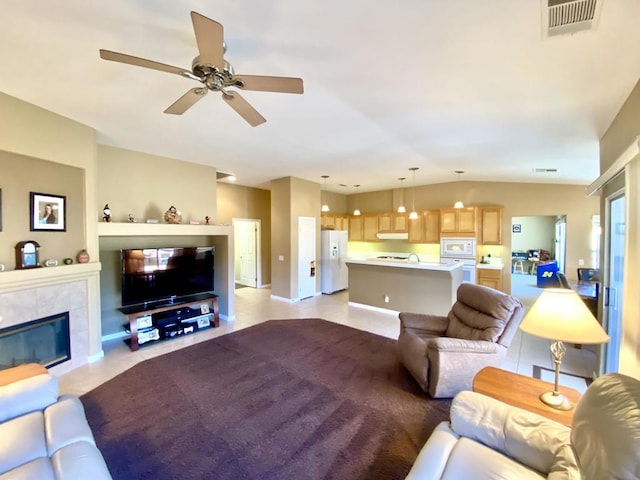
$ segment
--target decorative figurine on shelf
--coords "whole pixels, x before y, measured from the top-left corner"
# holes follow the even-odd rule
[[[103,212],[103,221],[106,222],[110,222],[112,221],[111,216],[111,211],[109,207],[108,203],[104,205]]]
[[[177,224],[181,222],[182,218],[181,212],[177,210],[175,206],[172,206],[165,212],[164,217],[165,222],[172,224]]]
[[[90,257],[86,249],[83,249],[78,253],[77,258],[78,263],[88,263],[90,259]]]
[[[210,218],[209,216],[205,216],[205,224],[208,225],[209,225]]]
[[[128,217],[128,222],[131,223],[136,223],[136,220],[132,214],[129,214]]]

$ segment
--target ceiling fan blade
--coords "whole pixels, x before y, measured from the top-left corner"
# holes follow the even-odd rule
[[[239,114],[252,126],[254,127],[266,122],[266,119],[259,113],[242,97],[237,92],[233,92],[233,94],[223,93],[222,98]]]
[[[216,66],[221,73],[224,69],[223,26],[219,23],[202,15],[192,11],[191,17],[199,52],[199,64]]]
[[[167,72],[183,76],[191,74],[190,71],[177,67],[153,61],[138,57],[120,53],[107,50],[100,49],[100,56],[102,59],[138,66]]]
[[[302,94],[303,92],[303,81],[301,78],[287,77],[262,76],[250,75],[241,75],[239,74],[234,76],[235,86],[244,90],[261,91]]]
[[[193,88],[187,92],[175,102],[164,111],[164,113],[177,115],[181,115],[198,101],[205,96],[207,92],[207,88]]]

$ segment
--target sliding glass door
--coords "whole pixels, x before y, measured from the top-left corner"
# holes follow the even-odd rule
[[[621,333],[623,296],[622,283],[624,267],[625,223],[625,198],[624,193],[617,193],[607,198],[607,220],[605,234],[607,245],[605,260],[606,265],[604,282],[603,325],[611,339],[605,347],[606,351],[604,368],[606,372],[617,372],[619,367],[619,358]]]

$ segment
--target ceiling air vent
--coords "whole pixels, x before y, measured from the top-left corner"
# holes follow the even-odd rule
[[[557,173],[559,169],[555,168],[533,168],[533,173]]]
[[[541,0],[542,7],[543,37],[549,37],[570,34],[582,31],[594,30],[597,26],[600,15],[603,0]]]

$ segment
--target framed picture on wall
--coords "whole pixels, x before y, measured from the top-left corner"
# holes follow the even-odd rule
[[[30,192],[30,231],[66,231],[66,197],[49,194]]]

